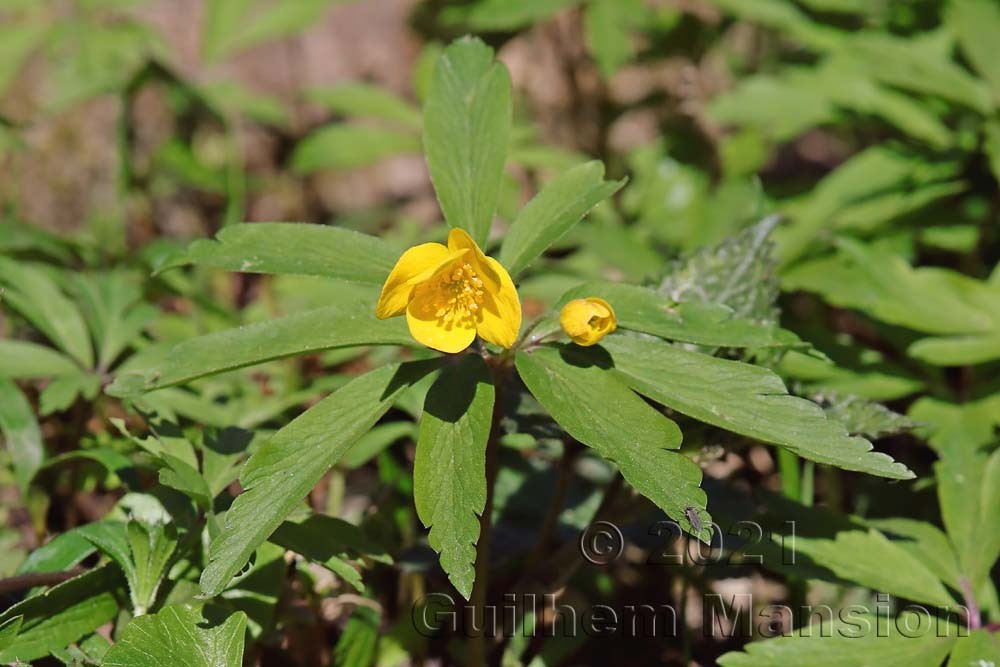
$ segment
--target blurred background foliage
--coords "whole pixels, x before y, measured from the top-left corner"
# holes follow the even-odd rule
[[[960,564],[933,571],[961,600],[977,599],[986,619],[1000,621],[991,568],[996,557],[1000,340],[1000,188],[1000,6],[990,0],[294,0],[0,0],[0,421],[7,446],[0,454],[0,577],[93,565],[112,539],[80,528],[110,520],[174,517],[182,536],[148,536],[157,545],[198,537],[215,503],[226,504],[247,451],[308,404],[395,352],[350,348],[233,372],[158,392],[129,405],[101,392],[115,373],[142,366],[190,336],[356,298],[362,291],[320,278],[227,273],[200,261],[188,244],[242,221],[305,221],[376,233],[400,248],[441,237],[440,215],[421,155],[422,101],[441,45],[467,32],[486,39],[511,71],[516,96],[514,125],[497,227],[502,230],[542,182],[593,156],[629,183],[526,274],[519,287],[527,316],[538,314],[584,278],[646,282],[675,300],[719,301],[747,318],[780,322],[816,348],[756,359],[776,369],[791,387],[916,471],[919,479],[897,484],[798,461],[714,429],[685,427],[686,446],[705,468],[709,507],[722,524],[762,513],[773,526],[797,517],[819,543],[851,525],[907,538],[919,561],[943,551]],[[419,665],[427,655],[460,657],[461,645],[416,635],[408,613],[414,599],[443,585],[409,497],[418,398],[404,398],[308,498],[313,516],[362,527],[391,557],[354,535],[357,551],[284,561],[284,551],[309,551],[291,527],[221,604],[248,614],[247,665]],[[708,664],[746,642],[700,626],[705,592],[751,592],[763,601],[847,604],[893,584],[830,565],[818,547],[810,554],[826,571],[650,565],[649,506],[635,503],[627,557],[606,570],[575,565],[561,581],[568,604],[671,603],[687,612],[679,639],[629,642],[634,664]],[[527,433],[512,427],[497,493],[498,561],[526,556],[552,486],[569,485],[557,536],[568,544],[598,509],[609,470],[566,453],[545,423]],[[94,627],[54,634],[28,612],[21,623],[42,638],[38,659],[98,665],[110,636],[127,645],[116,615],[138,611],[149,582],[127,575],[132,604],[93,604]],[[504,665],[614,664],[625,640],[583,638],[507,644]],[[174,563],[163,604],[194,599],[198,563]],[[754,651],[725,664],[824,664],[812,653],[787,663]],[[367,587],[348,563],[365,563]],[[958,573],[977,572],[972,593]],[[560,461],[575,473],[570,482],[559,476]]]

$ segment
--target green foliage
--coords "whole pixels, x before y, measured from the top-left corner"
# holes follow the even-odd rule
[[[595,161],[572,168],[549,183],[522,210],[507,233],[499,257],[502,264],[515,276],[570,230],[595,206],[619,190],[625,182],[604,181],[604,165]]]
[[[475,545],[480,535],[479,518],[485,509],[487,492],[486,465],[486,450],[494,407],[495,392],[488,368],[480,359],[469,357],[458,365],[445,368],[429,389],[421,420],[414,466],[414,502],[421,521],[430,529],[429,544],[440,554],[441,564],[458,591],[468,599],[475,579]]]
[[[496,209],[505,161],[511,122],[511,82],[506,68],[494,62],[492,50],[479,40],[467,38],[450,45],[438,60],[424,109],[424,148],[431,177],[446,220],[450,226],[465,229],[480,246],[486,244]]]
[[[522,379],[539,401],[569,434],[617,465],[627,481],[691,533],[708,540],[710,519],[705,509],[705,494],[699,487],[702,473],[689,458],[664,450],[679,448],[682,435],[676,423],[657,413],[619,381],[600,368],[601,359],[544,347],[532,353],[518,354],[517,367]],[[702,521],[702,530],[692,526],[687,511],[690,507]]]
[[[129,625],[115,646],[111,648],[105,656],[102,664],[113,667],[134,667],[158,665],[189,665],[193,667],[238,667],[242,662],[246,616],[241,613],[231,615],[222,622],[206,628],[200,611],[180,606],[168,606],[156,614],[137,619]],[[177,641],[180,636],[185,636],[187,640]]]
[[[788,448],[800,456],[840,467],[898,479],[913,478],[914,473],[884,454],[873,452],[871,443],[862,438],[850,437],[841,423],[828,419],[820,407],[810,401],[788,395],[780,378],[766,369],[735,361],[721,359],[637,338],[621,337],[606,343],[616,373],[635,390],[678,411],[721,428]]]

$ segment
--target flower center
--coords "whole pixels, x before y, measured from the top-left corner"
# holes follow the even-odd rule
[[[439,296],[440,300],[435,316],[445,323],[449,323],[467,320],[474,317],[478,314],[484,299],[483,282],[469,263],[465,263],[460,266],[456,266],[451,273],[445,276],[440,287]]]

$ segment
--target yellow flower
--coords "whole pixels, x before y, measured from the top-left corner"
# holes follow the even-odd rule
[[[465,231],[455,228],[449,234],[447,246],[437,243],[422,244],[409,249],[400,258],[386,280],[376,308],[377,318],[383,319],[405,314],[411,335],[420,343],[446,353],[460,352],[472,343],[478,333],[484,340],[509,349],[515,342],[521,323],[521,307],[515,286],[507,271],[494,259],[486,256]]]
[[[564,332],[568,334],[572,341],[581,346],[591,346],[597,343],[610,333],[616,330],[617,322],[615,314],[610,304],[597,296],[569,301],[562,309],[560,313],[560,324]]]

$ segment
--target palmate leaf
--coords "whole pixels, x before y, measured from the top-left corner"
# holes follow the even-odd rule
[[[800,665],[814,667],[939,667],[958,639],[961,631],[957,626],[929,615],[907,611],[895,618],[879,617],[848,608],[834,622],[823,621],[799,630],[791,636],[749,643],[745,652],[733,652],[723,655],[718,662],[724,667],[772,667],[776,665]]]
[[[247,562],[254,550],[268,538],[330,468],[391,406],[403,391],[436,367],[436,362],[412,362],[405,364],[390,364],[356,378],[276,432],[248,461],[241,475],[243,490],[225,515],[223,531],[212,542],[209,554],[210,562],[201,575],[201,586],[207,594],[216,595],[224,589],[238,570]]]
[[[431,177],[444,215],[450,226],[465,229],[480,246],[486,245],[496,207],[502,180],[512,113],[510,77],[505,67],[493,60],[493,50],[478,39],[467,37],[455,42],[444,51],[437,63],[424,109],[424,146]]]
[[[5,288],[3,302],[17,311],[48,337],[54,343],[86,368],[92,368],[94,360],[92,345],[84,319],[75,303],[60,290],[57,284],[42,268],[26,263],[20,263],[0,256],[0,286]]]
[[[239,328],[226,330],[186,340],[176,345],[155,368],[120,374],[107,391],[114,396],[128,396],[188,382],[197,378],[285,357],[356,345],[404,345],[413,343],[402,318],[382,320],[376,318],[370,301],[364,301],[348,306],[339,305],[299,313]]]
[[[917,40],[908,39],[892,35],[886,32],[864,31],[852,35],[843,53],[847,57],[853,57],[871,76],[885,84],[922,94],[936,96],[953,103],[964,106],[984,114],[989,113],[994,107],[988,87],[956,63],[926,47]]]
[[[843,425],[827,418],[821,407],[807,400],[789,395],[781,379],[768,369],[739,362],[712,357],[655,341],[613,334],[601,343],[610,353],[616,372],[632,388],[655,401],[696,419],[739,434],[784,447],[804,458],[846,469],[897,479],[909,479],[915,475],[902,464],[895,462],[887,455],[872,451],[872,443],[862,438],[849,436]]]
[[[939,335],[918,340],[909,347],[908,354],[928,363],[945,366],[983,363],[1000,357],[1000,296],[990,284],[947,269],[935,267],[913,267],[900,257],[887,255],[857,242],[843,239],[837,256],[808,261],[793,267],[783,275],[785,289],[801,289],[819,293],[832,304],[863,311],[884,322],[909,328],[919,332]]]
[[[495,392],[488,367],[480,357],[468,354],[457,365],[446,367],[428,391],[420,424],[414,467],[414,499],[419,518],[430,529],[429,543],[440,555],[441,565],[458,591],[468,599],[471,594],[475,578],[475,548],[480,532],[479,516],[483,513],[487,499],[486,448],[489,439]]]
[[[649,288],[619,283],[593,282],[572,289],[559,299],[560,306],[572,299],[594,296],[603,298],[611,304],[616,314],[619,327],[653,335],[674,341],[720,347],[787,347],[802,344],[796,334],[773,325],[736,317],[730,308],[722,304],[693,302],[677,303]]]
[[[930,162],[915,153],[877,144],[856,154],[820,181],[805,198],[795,200],[782,208],[792,223],[776,229],[772,237],[776,244],[776,255],[781,263],[785,265],[800,257],[810,244],[822,238],[832,224],[837,224],[839,215],[855,206],[866,206],[880,197],[920,190],[956,180],[961,175],[961,167],[956,161],[941,159]],[[869,210],[867,221],[871,225],[872,216]],[[891,220],[891,215],[881,221]]]
[[[102,663],[106,667],[170,667],[182,665],[186,667],[238,667],[242,666],[247,616],[241,611],[227,617],[223,623],[209,626],[201,611],[178,605],[170,605],[155,614],[136,618],[127,625],[115,645],[107,652]]]
[[[604,181],[604,165],[598,161],[591,161],[573,168],[548,183],[522,210],[506,235],[498,259],[514,277],[518,274],[577,223],[596,205],[619,190],[626,181]]]
[[[392,268],[400,253],[379,238],[338,227],[297,223],[245,223],[227,227],[219,232],[215,240],[196,240],[188,249],[186,257],[195,264],[248,273],[285,274],[320,276],[380,286]]]
[[[690,533],[706,541],[711,537],[711,519],[706,510],[706,495],[700,487],[701,470],[690,458],[668,450],[680,447],[682,435],[677,424],[653,409],[607,370],[608,360],[599,348],[588,350],[571,346],[560,348],[548,347],[517,355],[516,366],[522,380],[534,396],[570,435],[618,465],[624,479],[643,496],[647,497]],[[696,512],[702,524],[700,532],[692,526],[685,511],[690,508]]]

